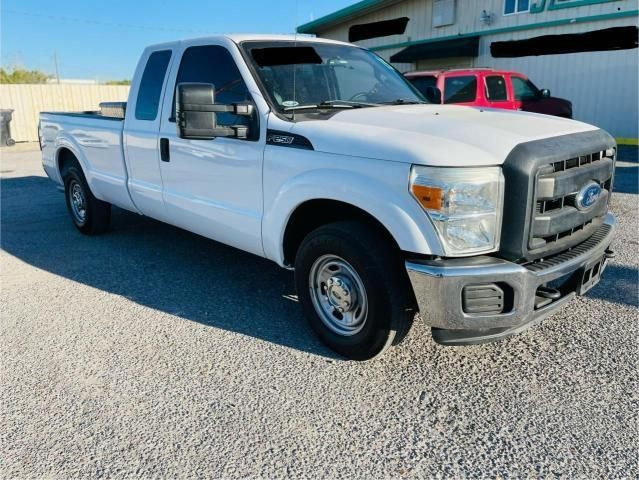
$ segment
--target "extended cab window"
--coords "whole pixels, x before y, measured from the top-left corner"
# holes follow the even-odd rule
[[[158,111],[163,84],[167,69],[171,56],[171,50],[155,51],[150,55],[141,78],[136,104],[135,117],[138,120],[143,120],[152,121],[156,119]]]
[[[477,80],[476,76],[472,75],[470,76],[458,76],[445,78],[444,93],[444,103],[455,103],[472,102],[476,100],[477,84]]]
[[[226,104],[252,102],[250,94],[233,58],[225,47],[213,45],[188,47],[184,52],[178,72],[176,83],[189,82],[208,83],[215,85],[215,103]],[[230,113],[217,113],[217,122],[219,126],[246,125],[251,124],[251,118]],[[175,112],[175,97],[173,103],[173,112]]]
[[[485,79],[486,92],[486,96],[489,101],[507,101],[507,92],[506,85],[504,77],[500,76],[487,76]]]

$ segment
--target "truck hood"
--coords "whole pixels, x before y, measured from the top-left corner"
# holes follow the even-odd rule
[[[289,132],[301,135],[310,140],[315,150],[328,153],[435,166],[474,166],[502,164],[511,150],[518,144],[540,139],[597,129],[591,125],[567,119],[525,112],[446,105],[400,105],[354,109],[341,111],[326,120],[312,120],[295,122]]]

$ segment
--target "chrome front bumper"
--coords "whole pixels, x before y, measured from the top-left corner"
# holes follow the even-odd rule
[[[606,255],[616,230],[616,220],[612,214],[607,214],[602,225],[589,239],[571,249],[540,261],[525,265],[516,264],[502,259],[486,256],[441,260],[407,261],[406,266],[422,318],[432,327],[434,339],[440,343],[454,345],[480,343],[498,340],[523,330],[547,317],[583,291],[583,273],[588,272],[592,265],[599,265],[596,269],[599,276],[605,265]],[[503,313],[486,315],[465,313],[462,301],[462,292],[466,286],[498,284],[509,298]],[[561,295],[557,299],[541,301],[537,294],[540,287],[546,287],[550,283]]]

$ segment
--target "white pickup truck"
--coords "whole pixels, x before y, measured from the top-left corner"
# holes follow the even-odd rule
[[[429,104],[395,69],[370,51],[345,43],[312,38],[230,35],[160,44],[147,48],[140,59],[126,105],[103,105],[103,111],[76,113],[42,112],[39,129],[44,169],[50,178],[63,187],[72,222],[82,233],[95,234],[108,229],[112,205],[154,218],[266,258],[295,271],[298,299],[311,326],[328,346],[353,360],[373,358],[405,337],[418,309],[438,344],[459,345],[498,340],[529,327],[597,284],[611,251],[616,219],[608,212],[617,149],[613,137],[598,128],[575,121],[529,113]]]

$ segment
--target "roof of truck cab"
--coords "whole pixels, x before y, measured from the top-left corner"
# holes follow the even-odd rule
[[[308,41],[322,43],[342,44],[347,45],[353,45],[346,42],[306,35],[296,35],[290,34],[286,35],[278,34],[229,34],[225,35],[222,35],[237,43],[245,41],[299,41],[297,42]]]
[[[246,41],[261,41],[265,42],[278,41],[286,41],[309,42],[333,44],[354,45],[344,42],[305,35],[294,35],[258,34],[224,34],[222,35],[216,35],[183,39],[178,41],[168,42],[148,46],[147,48],[155,50],[161,48],[165,48],[183,43],[190,43],[195,41],[199,42],[209,40],[214,41],[218,41],[222,39],[230,40],[235,43],[240,43]]]

